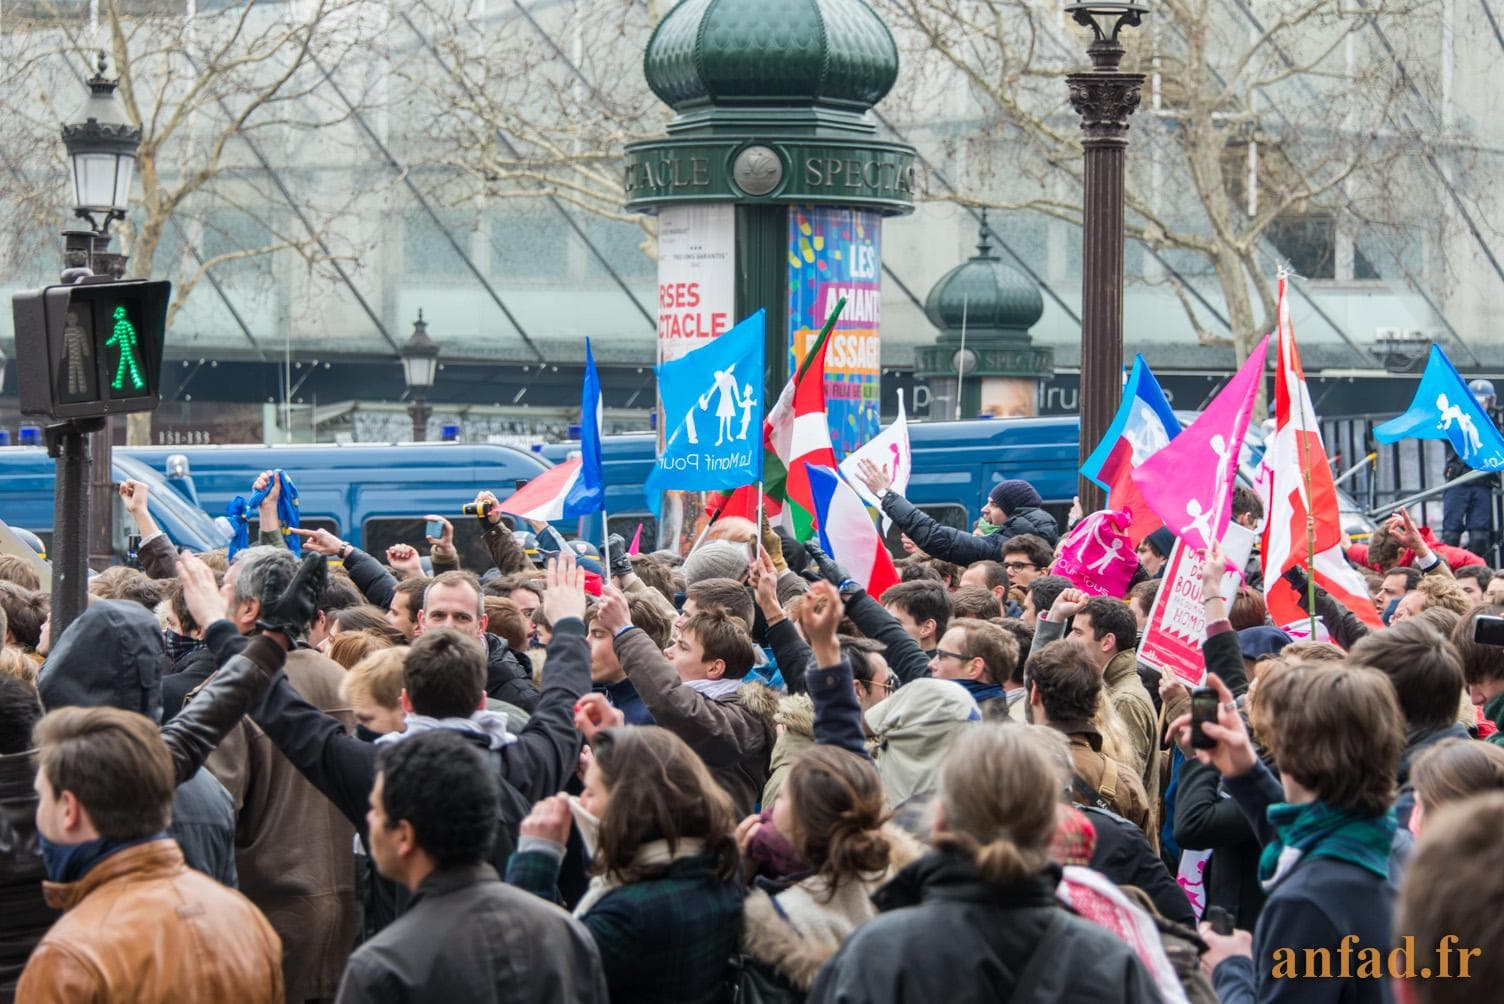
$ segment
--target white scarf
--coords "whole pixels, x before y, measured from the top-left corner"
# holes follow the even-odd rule
[[[684,681],[684,685],[695,691],[710,700],[721,700],[727,697],[734,695],[743,682],[740,678],[723,678],[718,680],[694,680]]]
[[[633,866],[646,866],[666,864],[703,853],[704,843],[701,838],[680,838],[677,843],[677,850],[670,852],[668,841],[660,839],[642,845],[634,855]],[[612,875],[604,874],[592,877],[586,892],[574,910],[575,918],[582,918],[602,897],[622,886],[621,882]]]
[[[444,729],[481,735],[486,738],[490,749],[497,750],[518,741],[516,736],[508,732],[506,715],[488,710],[478,710],[467,718],[449,717],[438,719],[428,716],[412,714],[405,715],[405,731],[388,733],[377,738],[376,744],[394,743],[412,735],[437,729]]]

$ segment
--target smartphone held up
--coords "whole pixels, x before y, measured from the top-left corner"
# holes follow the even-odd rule
[[[1216,747],[1216,740],[1206,735],[1202,727],[1204,723],[1217,723],[1220,700],[1217,690],[1207,687],[1198,687],[1193,690],[1191,696],[1191,744],[1194,749],[1210,749]]]

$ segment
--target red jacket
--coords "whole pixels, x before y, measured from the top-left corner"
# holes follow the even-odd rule
[[[1485,564],[1483,558],[1465,549],[1445,544],[1437,539],[1430,527],[1421,527],[1419,531],[1427,546],[1454,570],[1465,566],[1480,566]],[[1366,567],[1381,573],[1388,569],[1369,563],[1367,558],[1368,544],[1354,544],[1347,550],[1348,558],[1361,567]],[[1409,567],[1415,563],[1415,551],[1406,548],[1400,554],[1396,567]]]

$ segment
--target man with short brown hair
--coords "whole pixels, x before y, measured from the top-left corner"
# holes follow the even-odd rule
[[[488,696],[513,705],[530,714],[536,709],[540,693],[531,678],[531,667],[526,665],[513,653],[505,640],[487,632],[488,619],[485,613],[480,582],[474,574],[463,571],[447,571],[427,581],[417,619],[415,638],[437,629],[446,628],[460,631],[477,639],[485,649],[487,661],[486,692]]]
[[[1459,697],[1465,687],[1460,657],[1455,646],[1423,619],[1413,619],[1361,638],[1349,651],[1350,663],[1368,666],[1384,674],[1394,687],[1404,719],[1406,738],[1396,778],[1400,787],[1395,809],[1399,828],[1407,829],[1415,798],[1409,779],[1410,769],[1425,751],[1446,738],[1470,738],[1466,728],[1457,721]]]
[[[65,912],[34,950],[17,988],[18,1001],[116,1001],[134,1004],[188,1000],[283,1001],[281,945],[269,923],[244,896],[186,867],[178,846],[167,834],[175,777],[172,759],[156,725],[142,715],[113,708],[60,708],[37,724],[37,826],[49,881],[44,885],[49,903]]]
[[[958,618],[951,621],[930,661],[930,674],[936,678],[952,680],[967,689],[987,718],[1007,717],[1004,685],[1015,672],[1019,656],[1018,643],[1012,634],[995,624],[973,618]],[[998,708],[988,707],[994,702],[998,702]]]
[[[1154,831],[1152,806],[1136,771],[1131,766],[1119,763],[1102,751],[1102,734],[1093,722],[1105,691],[1101,677],[1085,644],[1075,639],[1061,639],[1032,650],[1026,672],[1029,688],[1029,701],[1034,723],[1047,725],[1068,736],[1075,774],[1070,797],[1080,804],[1109,809],[1142,828],[1152,848],[1158,849],[1158,834]]]
[[[1205,923],[1200,933],[1209,946],[1201,960],[1222,1001],[1308,1000],[1379,1004],[1389,999],[1385,957],[1393,944],[1390,859],[1396,827],[1390,808],[1396,789],[1395,775],[1404,741],[1401,712],[1390,681],[1375,669],[1341,664],[1300,664],[1259,682],[1259,704],[1272,710],[1260,733],[1281,773],[1278,780],[1257,756],[1231,692],[1215,673],[1205,677],[1220,699],[1216,720],[1200,726],[1212,747],[1194,750],[1198,759],[1222,772],[1224,785],[1264,846],[1258,875],[1269,896],[1254,930],[1218,935]],[[1183,748],[1189,743],[1190,715],[1181,716],[1171,727]],[[1337,973],[1345,957],[1353,980],[1291,979]],[[1313,959],[1327,958],[1327,973],[1308,971]]]

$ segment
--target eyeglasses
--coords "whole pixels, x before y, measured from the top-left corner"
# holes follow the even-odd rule
[[[949,658],[961,661],[966,661],[970,658],[959,653],[936,648],[934,655],[935,659]]]
[[[895,684],[891,676],[882,682],[873,681],[868,684],[868,689],[875,688],[880,689],[890,694],[894,692],[895,688]]]
[[[1013,562],[1004,562],[1004,568],[1010,571],[1017,570],[1030,569],[1038,567],[1035,563],[1031,562],[1015,561]]]

